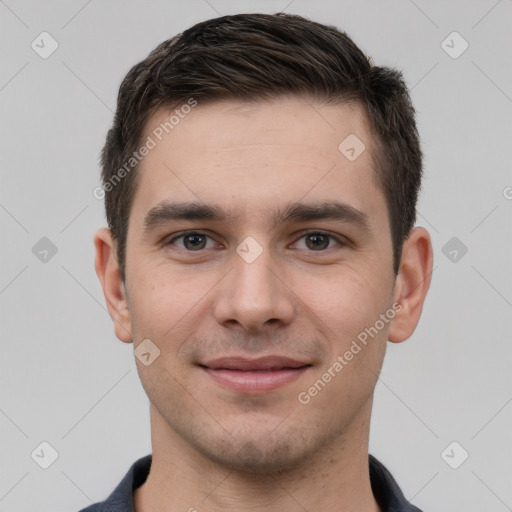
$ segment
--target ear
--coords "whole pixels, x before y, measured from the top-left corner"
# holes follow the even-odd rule
[[[391,322],[388,334],[388,340],[395,343],[403,342],[412,335],[419,321],[426,296],[430,285],[433,261],[433,254],[430,236],[427,230],[421,227],[415,227],[411,232],[403,246],[401,260],[394,291],[394,303],[399,303],[401,307]]]
[[[102,286],[109,313],[114,323],[115,334],[122,341],[127,343],[132,342],[132,336],[130,316],[129,312],[124,283],[122,281],[116,255],[116,248],[110,230],[106,228],[101,228],[96,233],[94,237],[94,242],[96,250],[95,269]]]

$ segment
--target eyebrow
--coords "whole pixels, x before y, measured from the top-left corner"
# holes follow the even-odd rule
[[[303,222],[315,220],[336,220],[351,224],[364,231],[370,231],[369,218],[367,214],[345,203],[333,201],[310,204],[298,202],[290,203],[283,208],[273,212],[271,216],[272,228],[287,222]],[[228,213],[218,206],[194,202],[172,202],[164,200],[147,212],[144,219],[144,233],[149,232],[159,226],[173,221],[186,220],[192,221],[197,220],[214,221],[225,223],[231,223],[237,218],[233,215]]]

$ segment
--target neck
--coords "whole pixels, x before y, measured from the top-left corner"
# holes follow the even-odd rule
[[[353,423],[348,430],[338,436],[336,440],[319,451],[301,466],[288,471],[265,475],[237,471],[221,466],[199,454],[171,429],[155,409],[151,406],[151,419],[153,454],[151,469],[147,481],[134,493],[134,504],[136,512],[196,512],[224,512],[250,510],[254,512],[287,512],[309,510],[321,510],[381,512],[372,492],[369,477],[368,454],[369,423],[372,403],[368,403],[363,412]]]

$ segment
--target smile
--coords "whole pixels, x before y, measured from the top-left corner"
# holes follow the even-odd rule
[[[265,392],[275,390],[297,379],[313,365],[285,357],[270,356],[253,360],[237,357],[222,358],[200,365],[211,378],[223,386],[239,392],[252,393]]]

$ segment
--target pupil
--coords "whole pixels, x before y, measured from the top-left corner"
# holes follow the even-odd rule
[[[185,245],[189,248],[202,248],[204,245],[204,237],[201,235],[189,235],[185,237]],[[187,244],[187,242],[191,242],[191,244]],[[191,247],[188,246],[191,245]]]
[[[316,234],[318,235],[311,235],[308,237],[308,241],[312,241],[313,248],[324,248],[328,246],[328,240],[326,236],[321,234]]]

